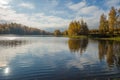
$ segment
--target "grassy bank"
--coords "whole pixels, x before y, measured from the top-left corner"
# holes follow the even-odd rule
[[[99,37],[101,38],[97,37],[98,38],[94,37],[90,37],[91,39],[100,40],[109,40],[120,41],[120,37],[111,37],[103,38]]]
[[[86,38],[88,37],[83,35],[75,36],[70,36],[66,35],[63,37],[75,38]]]
[[[97,37],[93,37],[82,35],[75,36],[71,36],[65,35],[67,36],[63,36],[63,37],[76,38],[89,38],[99,40],[111,40],[120,41],[120,37],[109,37],[105,38]]]
[[[109,38],[102,38],[100,39],[107,40],[111,40],[120,41],[120,37],[111,37]]]

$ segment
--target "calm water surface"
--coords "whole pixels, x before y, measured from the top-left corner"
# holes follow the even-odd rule
[[[91,80],[95,79],[100,80],[106,79],[105,80],[113,79],[116,80],[120,80],[120,42],[112,41],[97,41],[84,38],[78,39],[72,39],[60,37],[0,37],[0,80],[84,80]]]

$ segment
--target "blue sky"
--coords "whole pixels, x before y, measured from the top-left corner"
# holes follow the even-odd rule
[[[2,21],[13,22],[20,23],[24,25],[31,26],[29,27],[34,27],[50,31],[55,29],[59,29],[64,30],[62,29],[67,29],[70,21],[75,20],[79,20],[82,18],[86,21],[90,29],[95,28],[97,28],[99,24],[99,18],[102,13],[104,13],[107,15],[111,6],[113,6],[118,9],[119,7],[120,9],[120,0],[0,0],[0,20]]]

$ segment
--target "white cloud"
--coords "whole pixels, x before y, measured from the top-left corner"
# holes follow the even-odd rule
[[[80,20],[82,18],[87,22],[90,29],[97,28],[98,28],[99,23],[99,19],[101,14],[107,12],[101,9],[97,6],[93,5],[87,5],[87,2],[84,0],[80,2],[75,4],[71,3],[70,2],[68,8],[74,11],[75,15],[74,13],[75,20]]]
[[[7,4],[12,0],[0,0],[0,4]]]
[[[21,3],[19,6],[24,8],[33,9],[36,7],[31,3]]]
[[[102,13],[108,14],[106,13],[102,10],[97,10],[91,14],[89,14],[90,16],[81,17],[83,16],[77,17],[77,20],[80,20],[82,17],[87,23],[89,28],[92,29],[98,29],[100,16]]]
[[[66,28],[71,20],[71,19],[75,19],[80,20],[78,19],[84,18],[85,20],[88,24],[89,28],[97,28],[99,24],[99,19],[101,14],[103,13],[108,14],[108,10],[105,10],[101,9],[102,7],[97,6],[88,4],[85,0],[83,0],[80,2],[79,3],[67,2],[67,6],[69,9],[56,10],[56,8],[59,4],[59,0],[45,0],[45,3],[47,4],[41,4],[43,11],[41,10],[42,12],[47,11],[44,13],[42,13],[40,12],[32,14],[33,15],[26,13],[27,14],[23,13],[25,12],[19,13],[12,9],[11,8],[10,4],[9,4],[11,0],[0,0],[0,20],[4,20],[10,22],[15,22],[19,23],[33,27],[39,28],[41,29],[52,28],[56,28],[60,29],[64,27]],[[105,2],[106,6],[114,6],[118,8],[119,7],[120,9],[120,1],[118,0],[106,0]],[[28,3],[22,3],[18,5],[20,8],[22,7],[26,9],[35,9],[35,5],[31,3],[27,2]],[[49,10],[49,13],[47,13],[46,12]],[[51,14],[53,16],[47,16],[50,15]],[[69,19],[64,19],[67,18],[68,18],[69,16]],[[61,5],[60,8],[62,8]],[[105,6],[104,4],[103,6]],[[45,14],[49,14],[47,15]],[[69,10],[70,9],[72,10]]]
[[[78,52],[73,55],[75,56],[75,60],[71,60],[67,63],[67,66],[69,68],[73,67],[73,66],[80,69],[81,70],[87,69],[85,68],[85,65],[93,65],[94,66],[94,65],[97,65],[97,63],[99,62],[99,59],[98,59],[98,44],[97,43],[90,43],[87,47],[86,51],[84,53],[82,53],[82,55],[80,55],[80,53]],[[92,52],[90,53],[90,52]],[[92,53],[92,54],[91,54]],[[86,64],[87,63],[87,64]]]
[[[87,6],[83,8],[78,11],[76,15],[77,15],[77,20],[82,18],[87,22],[90,29],[94,29],[92,28],[97,29],[98,28],[99,24],[100,15],[103,13],[108,14],[108,12],[103,10],[96,6]]]
[[[64,50],[65,51],[67,51],[68,47],[67,48],[66,44],[63,43],[63,40],[58,39],[58,40],[55,38],[56,39],[52,38],[46,38],[46,39],[35,37],[32,39],[28,37],[24,38],[26,37],[17,37],[18,39],[22,41],[23,39],[23,44],[16,46],[12,45],[6,46],[1,46],[0,44],[0,56],[1,54],[0,59],[0,67],[5,67],[9,65],[7,64],[10,64],[13,59],[18,55],[22,55],[21,56],[33,54],[35,56],[40,57],[44,57],[46,55],[50,56],[54,56],[58,53]],[[26,43],[24,43],[24,40],[28,42]],[[60,58],[57,59],[63,59],[64,57]],[[27,61],[23,61],[25,62],[22,64],[26,65],[27,64],[23,64]],[[66,42],[67,44],[67,40],[66,38]],[[29,40],[31,40],[30,42],[29,44]],[[23,62],[22,60],[19,62]],[[48,40],[51,42],[46,41]],[[30,61],[32,60],[31,58]],[[58,45],[60,46],[57,46]],[[63,47],[64,46],[66,47]],[[53,54],[50,54],[51,53]]]
[[[120,0],[106,0],[106,3],[105,1],[106,5],[105,3],[104,5],[110,8],[113,6],[116,8],[120,8]]]
[[[86,14],[93,14],[100,9],[97,8],[99,7],[93,6],[86,6],[88,7],[84,7],[80,9],[79,13]]]
[[[59,14],[65,14],[65,11],[56,11],[54,10],[49,12],[54,15]]]
[[[11,9],[6,9],[0,8],[0,19],[3,20],[10,22],[14,22],[23,24],[29,26],[39,28],[41,29],[52,28],[54,27],[60,29],[58,28],[63,27],[68,26],[68,25],[70,21],[71,20],[60,18],[62,17],[52,16],[48,16],[43,13],[38,13],[31,15],[21,13],[17,13],[17,12]]]
[[[82,2],[80,2],[76,4],[70,3],[72,2],[68,3],[68,5],[66,6],[69,6],[67,7],[75,11],[76,11],[86,6],[86,2],[84,1]]]
[[[71,20],[60,18],[62,17],[52,16],[48,16],[42,13],[43,14],[39,13],[38,14],[34,14],[33,16],[34,17],[30,19],[35,21],[33,22],[37,21],[37,24],[38,22],[41,27],[42,25],[42,28],[52,28],[53,27],[58,28],[66,26],[68,26],[68,25],[70,21]],[[33,20],[33,18],[34,18],[34,19]]]
[[[0,8],[10,8],[10,6],[8,4],[12,1],[10,0],[0,0]]]
[[[62,27],[67,27],[70,21],[69,19],[65,19],[57,16],[49,16],[43,13],[35,13],[30,15],[30,14],[21,13],[17,13],[16,11],[11,8],[7,8],[9,7],[5,8],[7,5],[8,7],[9,5],[10,0],[6,0],[2,1],[4,2],[0,1],[0,6],[1,7],[1,5],[5,4],[6,6],[4,6],[4,9],[3,6],[0,9],[0,20],[6,21],[9,22],[14,22],[18,23],[32,27],[41,28],[39,29],[55,28],[60,29]],[[22,3],[18,5],[18,6],[30,9],[34,9],[35,7],[33,4],[29,3]],[[58,1],[57,0],[53,0],[50,5],[55,7],[56,6],[58,5]],[[54,13],[58,13],[57,10],[56,12],[52,12]],[[59,12],[62,13],[64,12]]]

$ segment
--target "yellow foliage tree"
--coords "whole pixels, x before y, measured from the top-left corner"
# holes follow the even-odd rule
[[[55,30],[54,33],[55,36],[61,35],[61,34],[60,30]]]
[[[112,7],[109,13],[109,17],[108,21],[109,25],[109,32],[112,33],[113,33],[116,22],[116,11],[114,7]]]
[[[87,23],[82,20],[80,21],[82,22],[76,21],[72,21],[69,25],[68,31],[68,35],[73,36],[80,35],[80,34],[84,35],[88,34],[89,30],[88,31]]]
[[[105,15],[103,13],[100,18],[100,20],[99,31],[102,35],[103,34],[108,31],[108,22]]]

